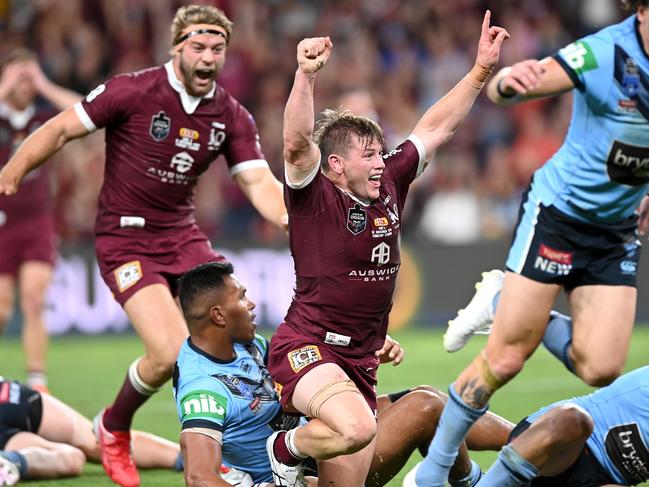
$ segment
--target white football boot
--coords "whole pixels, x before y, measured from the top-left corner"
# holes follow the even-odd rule
[[[304,464],[302,463],[295,466],[289,466],[282,463],[275,458],[273,447],[275,439],[281,431],[276,431],[267,439],[266,446],[267,453],[270,461],[274,482],[276,486],[287,487],[307,487],[308,484],[304,476]]]
[[[20,479],[20,473],[17,466],[12,462],[5,458],[0,455],[0,486],[12,486],[17,484]]]
[[[456,317],[448,323],[448,327],[443,339],[444,348],[449,352],[455,352],[463,348],[474,334],[490,334],[495,312],[493,305],[493,300],[497,293],[501,290],[505,272],[495,269],[490,271],[482,273],[482,280],[475,285],[476,291],[468,305],[459,311]]]

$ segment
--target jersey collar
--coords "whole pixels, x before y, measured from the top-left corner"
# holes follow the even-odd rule
[[[173,66],[173,61],[171,60],[164,65],[169,83],[174,90],[179,93],[184,111],[188,114],[192,115],[203,98],[212,98],[216,90],[216,81],[214,81],[212,89],[203,97],[196,97],[188,94],[184,85],[176,76]]]
[[[638,44],[639,44],[640,50],[644,55],[645,59],[649,60],[649,53],[647,53],[645,49],[643,40],[640,31],[640,27],[639,22],[636,15],[635,17],[634,15],[634,28]]]
[[[35,114],[35,107],[33,104],[28,106],[27,108],[21,111],[17,111],[10,107],[8,104],[0,102],[0,116],[8,120],[9,123],[14,130],[20,130],[24,129]]]
[[[226,360],[220,359],[214,356],[203,350],[193,343],[190,336],[187,341],[189,348],[213,362],[219,364],[229,364],[234,362],[237,358],[237,354],[235,349],[235,357],[230,360]]]

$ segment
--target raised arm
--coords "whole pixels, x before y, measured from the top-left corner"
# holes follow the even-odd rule
[[[86,135],[88,131],[83,125],[73,108],[69,108],[50,120],[30,135],[21,145],[13,156],[0,172],[0,194],[10,195],[16,193],[20,183],[27,173],[42,165],[70,140]]]
[[[47,78],[35,60],[25,61],[25,70],[31,77],[37,92],[51,104],[59,110],[64,110],[72,106],[83,98],[81,95],[71,90],[65,88],[54,83]]]
[[[180,436],[180,445],[183,457],[185,482],[187,487],[231,487],[231,485],[220,477],[219,470],[221,466],[221,444],[215,439],[208,435],[187,430],[184,430]]]
[[[504,40],[510,37],[508,33],[504,28],[490,25],[491,12],[487,10],[484,16],[476,61],[475,65],[467,75],[448,93],[427,110],[413,130],[413,134],[419,137],[425,147],[427,156],[432,155],[450,139],[459,125],[467,116],[475,100],[482,89],[487,78],[491,73],[498,60],[501,46]]]
[[[508,106],[516,103],[535,98],[558,95],[574,88],[574,83],[556,60],[549,56],[539,61],[534,59],[525,60],[500,70],[490,82],[487,88],[487,95],[492,102],[503,106]]]
[[[284,115],[283,136],[285,167],[289,182],[299,184],[311,173],[319,162],[319,151],[313,140],[313,134],[315,117],[314,112],[314,83],[316,74],[326,63],[332,51],[332,43],[329,37],[303,39],[297,46],[297,54],[298,68],[295,75],[293,86],[286,105]]]

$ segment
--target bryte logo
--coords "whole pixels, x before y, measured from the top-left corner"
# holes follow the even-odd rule
[[[635,146],[617,141],[614,142],[607,160],[607,171],[611,180],[622,184],[634,186],[638,186],[646,184],[649,180],[649,147]]]
[[[226,398],[210,391],[202,390],[194,391],[186,395],[181,401],[181,407],[183,415],[183,420],[198,418],[204,418],[223,419],[226,411],[227,402]]]

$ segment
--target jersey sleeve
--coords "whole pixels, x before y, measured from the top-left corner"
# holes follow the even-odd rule
[[[230,396],[225,386],[213,378],[202,378],[190,382],[182,386],[176,393],[177,408],[182,430],[193,428],[205,428],[222,432],[226,423]]]
[[[418,136],[411,134],[406,141],[401,144],[395,149],[384,155],[385,169],[386,176],[390,177],[395,181],[401,201],[404,201],[410,184],[423,172],[426,164],[426,155],[423,143]]]
[[[235,102],[233,125],[232,130],[229,135],[228,140],[224,147],[224,154],[232,176],[245,170],[257,167],[268,167],[266,159],[261,149],[260,140],[257,127],[253,117],[243,106]]]
[[[334,199],[333,192],[336,190],[333,184],[319,169],[310,177],[300,185],[293,185],[287,182],[286,173],[284,175],[284,197],[289,215],[289,226],[291,217],[309,217],[322,212],[330,202]]]
[[[597,33],[585,37],[570,44],[557,52],[553,58],[562,66],[578,90],[601,103],[606,99],[614,78],[614,41],[603,33]]]
[[[131,73],[117,76],[98,86],[74,106],[75,111],[88,131],[92,131],[124,120],[140,95],[135,83],[135,78]]]

